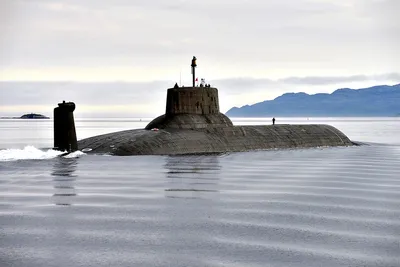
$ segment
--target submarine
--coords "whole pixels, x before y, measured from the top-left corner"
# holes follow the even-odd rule
[[[287,124],[257,125],[235,126],[229,118],[220,112],[219,106],[218,89],[207,85],[195,86],[195,69],[197,65],[197,58],[193,57],[191,64],[193,85],[188,87],[179,87],[176,83],[173,88],[167,89],[166,105],[165,114],[154,119],[143,129],[133,129],[94,136],[77,141],[73,115],[75,104],[71,102],[64,102],[54,109],[54,148],[60,150],[65,150],[69,152],[80,150],[89,154],[106,154],[120,156],[143,155],[175,155],[221,153],[251,151],[256,150],[346,146],[356,145],[346,135],[336,128],[330,125],[318,124],[299,125]]]

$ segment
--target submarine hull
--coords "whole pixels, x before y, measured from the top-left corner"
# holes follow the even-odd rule
[[[234,126],[231,120],[225,115],[220,112],[218,89],[202,82],[199,86],[181,87],[176,83],[173,88],[167,89],[166,106],[164,114],[154,119],[143,129],[128,130],[96,136],[78,141],[78,149],[88,153],[108,154],[124,156],[137,155],[176,155],[237,152],[256,150],[273,149],[301,148],[333,146],[348,146],[355,145],[342,132],[330,125],[286,125],[282,124],[274,125]],[[63,141],[68,142],[68,136],[64,133]],[[195,76],[193,71],[193,81]]]
[[[78,141],[78,146],[80,150],[91,151],[87,153],[118,155],[120,156],[141,155],[174,155],[215,153],[238,152],[255,150],[295,148],[301,148],[335,146],[349,146],[354,145],[347,136],[333,126],[327,125],[287,125],[282,124],[278,125],[237,126],[208,128],[200,129],[181,129],[169,128],[153,130],[140,129],[130,130],[106,134],[88,138]]]

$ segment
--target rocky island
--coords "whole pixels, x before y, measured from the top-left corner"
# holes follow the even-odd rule
[[[20,117],[22,119],[50,119],[50,118],[40,114],[31,113],[29,114],[25,114]]]
[[[25,114],[19,117],[0,117],[0,119],[49,119],[51,118],[40,114],[31,113],[29,114]]]

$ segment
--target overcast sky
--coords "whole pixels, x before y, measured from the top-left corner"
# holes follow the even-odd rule
[[[166,88],[170,87],[182,77],[182,84],[190,85],[190,59],[195,55],[198,59],[197,74],[219,89],[221,108],[223,113],[233,106],[240,106],[274,98],[286,92],[331,92],[340,87],[362,88],[378,84],[400,84],[400,21],[399,17],[400,1],[394,0],[171,0],[0,0],[0,115],[19,115],[25,112],[40,112],[51,115],[53,106],[63,99],[76,102],[78,114],[102,115],[108,113],[115,115],[154,116],[164,112]]]

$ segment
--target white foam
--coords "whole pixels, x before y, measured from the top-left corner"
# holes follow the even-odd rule
[[[12,161],[19,160],[42,159],[51,159],[63,154],[67,152],[65,151],[59,151],[51,149],[46,150],[42,150],[38,149],[33,146],[27,146],[22,149],[8,149],[0,150],[0,161]],[[65,156],[67,158],[73,158],[78,157],[84,154],[84,153],[80,151],[76,151]]]
[[[64,156],[64,158],[77,158],[83,155],[87,155],[86,154],[80,151],[76,151],[71,153],[70,153]]]

